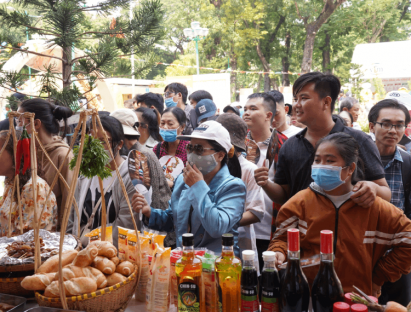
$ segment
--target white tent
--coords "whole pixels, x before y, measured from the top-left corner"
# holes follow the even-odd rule
[[[411,48],[411,40],[406,41],[390,42],[364,44],[356,45],[351,62],[362,66],[360,67],[363,74],[362,78],[364,79],[381,78],[387,91],[397,90],[403,86],[407,87],[407,81],[411,80],[411,58],[410,54]]]

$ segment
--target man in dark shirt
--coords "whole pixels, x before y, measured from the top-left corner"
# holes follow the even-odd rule
[[[338,78],[332,75],[328,75],[318,72],[312,72],[303,75],[297,79],[293,87],[294,100],[293,111],[296,110],[297,120],[307,126],[305,130],[286,141],[279,153],[278,164],[274,182],[268,180],[268,168],[260,168],[255,171],[255,178],[257,182],[274,202],[282,204],[298,192],[308,187],[312,181],[311,174],[311,169],[314,159],[314,148],[319,140],[329,134],[340,132],[348,133],[356,139],[360,146],[360,155],[365,167],[364,173],[365,181],[360,181],[355,185],[351,199],[356,203],[366,208],[373,204],[377,195],[390,202],[391,192],[385,179],[385,175],[377,148],[369,136],[362,132],[344,126],[340,120],[333,119],[332,114],[341,87]]]

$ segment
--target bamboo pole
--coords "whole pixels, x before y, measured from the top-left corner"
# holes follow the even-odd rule
[[[12,232],[11,229],[11,220],[13,204],[13,200],[12,200],[10,201],[10,205],[8,219],[8,232],[7,237],[11,237]],[[13,185],[12,189],[11,198],[12,199],[13,199],[14,195],[16,183],[16,179],[13,180]]]
[[[62,303],[63,309],[68,309],[65,292],[62,270],[62,266],[61,262],[63,249],[64,237],[66,230],[70,211],[69,207],[71,207],[74,197],[74,193],[75,187],[77,183],[82,157],[84,146],[84,141],[86,133],[86,127],[87,117],[90,113],[87,111],[83,111],[80,115],[80,120],[79,124],[82,123],[81,139],[75,168],[74,169],[74,174],[73,179],[71,182],[68,200],[65,205],[64,213],[61,226],[60,237],[59,260],[59,290],[60,298]]]

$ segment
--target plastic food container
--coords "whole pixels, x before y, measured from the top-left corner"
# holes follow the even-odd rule
[[[79,311],[67,310],[55,308],[43,307],[36,307],[29,309],[24,312],[86,312],[84,311]]]
[[[7,311],[10,312],[21,312],[25,311],[26,303],[27,299],[23,297],[21,297],[5,294],[0,294],[0,302],[3,303],[4,303],[16,306],[15,307]]]

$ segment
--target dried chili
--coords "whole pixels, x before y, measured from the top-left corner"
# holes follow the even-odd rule
[[[20,170],[21,159],[23,155],[22,142],[20,139],[17,144],[16,155],[16,162],[15,166],[16,170],[15,171],[15,175],[18,175]]]
[[[30,138],[26,129],[24,125],[23,130],[23,132],[20,140],[22,143],[22,150],[24,158],[24,163],[23,167],[22,174],[25,174],[27,169],[29,168],[31,163],[30,154]]]

